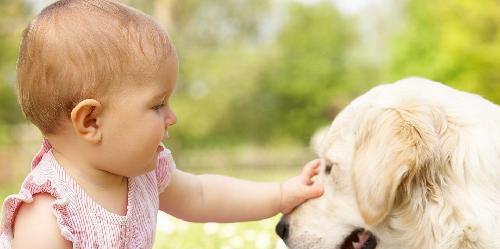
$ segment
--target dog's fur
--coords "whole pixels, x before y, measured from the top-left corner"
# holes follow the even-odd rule
[[[319,155],[328,162],[316,180],[325,186],[325,193],[322,197],[308,201],[283,219],[289,226],[286,242],[291,249],[338,249],[344,238],[357,228],[369,229],[377,238],[378,244],[377,249],[500,249],[500,107],[478,96],[456,90],[436,82],[420,78],[409,78],[390,84],[377,86],[348,105],[335,119],[319,146]]]

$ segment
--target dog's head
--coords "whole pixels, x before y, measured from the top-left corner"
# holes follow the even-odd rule
[[[404,82],[376,87],[355,100],[338,115],[319,145],[321,157],[327,162],[315,182],[325,185],[325,192],[323,196],[309,201],[300,206],[289,215],[283,217],[276,229],[290,249],[348,249],[375,248],[378,239],[368,231],[376,231],[378,226],[405,226],[405,216],[418,209],[425,209],[425,202],[438,197],[450,157],[456,143],[453,128],[447,121],[447,117],[438,102],[434,101],[431,93],[415,94],[426,89],[434,92],[438,97],[441,92],[453,91],[450,88],[421,79],[411,79]],[[400,223],[390,223],[394,217],[398,217]]]

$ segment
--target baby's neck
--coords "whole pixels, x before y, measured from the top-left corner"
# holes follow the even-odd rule
[[[98,204],[109,211],[121,215],[125,215],[127,211],[128,189],[128,181],[127,177],[111,173],[100,169],[92,165],[83,158],[81,153],[72,153],[78,146],[74,144],[68,144],[68,141],[62,141],[57,139],[49,138],[49,142],[53,147],[53,154],[58,163],[70,177],[71,176],[74,180],[86,194]],[[64,148],[72,148],[71,152],[64,150]]]
[[[67,174],[71,176],[74,180],[85,192],[92,200],[110,212],[120,215],[126,215],[128,202],[128,178],[112,174],[111,173],[89,167],[85,167],[81,165],[77,165],[68,160],[61,154],[54,150],[53,151],[54,156],[58,162],[64,169]]]
[[[86,185],[92,185],[96,187],[105,189],[112,188],[117,186],[121,186],[126,177],[110,173],[93,167],[82,162],[76,162],[62,154],[55,149],[53,151],[54,156],[58,162],[64,169],[69,175],[78,180],[78,183],[82,182]]]

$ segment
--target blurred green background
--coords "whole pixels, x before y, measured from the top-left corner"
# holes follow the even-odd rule
[[[168,31],[176,47],[180,60],[180,78],[172,103],[179,121],[170,131],[171,138],[165,144],[172,149],[179,168],[197,173],[212,172],[259,180],[282,180],[296,173],[303,164],[314,157],[308,148],[308,142],[315,130],[330,123],[337,113],[355,97],[377,84],[392,81],[409,76],[421,76],[443,82],[457,88],[479,94],[496,103],[500,103],[500,2],[496,0],[402,0],[336,0],[332,1],[308,0],[256,0],[250,1],[230,0],[208,1],[186,0],[126,0],[125,2],[154,16]],[[41,135],[24,120],[17,105],[15,94],[15,67],[21,32],[33,16],[52,1],[36,0],[0,0],[0,199],[17,190],[39,145]],[[272,232],[277,217],[259,222],[236,224],[189,224],[162,214],[159,219],[156,248],[201,248],[205,249],[256,248],[284,248]]]

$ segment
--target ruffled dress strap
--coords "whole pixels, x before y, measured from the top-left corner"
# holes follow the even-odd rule
[[[56,199],[52,203],[52,209],[55,216],[62,235],[67,240],[73,242],[73,248],[77,248],[75,237],[69,221],[68,206],[69,200],[67,196],[63,194],[65,192],[58,189],[58,175],[57,168],[52,165],[54,162],[47,160],[43,160],[45,155],[52,150],[52,146],[45,139],[40,150],[34,158],[31,166],[32,170],[23,182],[20,192],[9,196],[4,200],[3,207],[3,214],[0,235],[0,249],[9,248],[13,238],[13,227],[16,214],[23,203],[31,203],[35,194],[45,193],[49,194]]]
[[[158,191],[159,193],[163,192],[163,191],[169,183],[173,175],[176,168],[176,165],[174,159],[173,159],[171,151],[168,149],[162,144],[161,145],[161,150],[158,156],[158,161],[157,166],[155,170],[156,179],[157,181]]]
[[[39,164],[42,159],[44,155],[52,149],[52,147],[47,139],[44,139],[42,143],[42,145],[38,153],[36,154],[31,163],[31,170],[35,169],[35,167]]]

